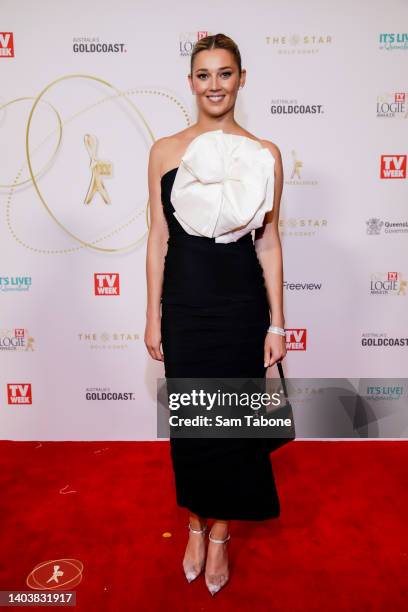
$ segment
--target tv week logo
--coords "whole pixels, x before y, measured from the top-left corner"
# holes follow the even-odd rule
[[[9,58],[14,57],[14,41],[12,32],[0,32],[0,58]]]
[[[299,328],[297,329],[285,329],[286,335],[286,350],[297,350],[302,351],[306,350],[307,330]]]
[[[94,279],[95,295],[100,296],[114,295],[115,296],[120,295],[119,278],[119,273],[94,273]]]
[[[7,385],[8,404],[32,404],[32,394],[31,383],[11,383]]]
[[[381,155],[381,161],[380,178],[385,179],[401,179],[406,178],[407,174],[407,155]]]

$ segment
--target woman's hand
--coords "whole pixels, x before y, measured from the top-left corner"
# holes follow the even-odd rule
[[[156,360],[164,361],[164,356],[160,346],[161,342],[161,320],[160,316],[156,317],[147,317],[145,330],[144,341],[147,349],[151,357]]]
[[[286,337],[273,333],[268,332],[266,336],[264,344],[264,366],[266,367],[274,365],[277,362],[283,359],[286,355]]]

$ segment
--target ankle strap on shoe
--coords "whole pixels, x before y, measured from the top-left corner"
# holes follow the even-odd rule
[[[227,535],[225,539],[216,539],[212,537],[211,533],[209,533],[209,540],[212,542],[222,544],[226,542],[230,539],[230,534]]]
[[[206,529],[207,529],[207,525],[206,525],[200,530],[199,530],[192,528],[190,522],[188,525],[190,531],[197,534],[201,534],[205,533]]]

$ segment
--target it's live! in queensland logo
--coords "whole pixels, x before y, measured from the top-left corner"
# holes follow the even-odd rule
[[[119,273],[94,273],[94,285],[95,295],[100,296],[116,296],[120,295]]]
[[[7,391],[8,403],[9,405],[22,404],[32,404],[32,392],[31,383],[7,383]]]
[[[381,155],[380,172],[380,179],[403,179],[407,177],[407,155],[393,154],[394,155],[388,154],[390,155]]]
[[[408,32],[383,32],[379,34],[379,49],[384,50],[408,50]]]
[[[14,38],[12,32],[0,32],[0,58],[10,58],[14,57]]]

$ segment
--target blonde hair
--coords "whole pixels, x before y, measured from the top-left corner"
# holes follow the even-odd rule
[[[216,48],[220,48],[228,50],[233,56],[238,67],[239,75],[241,75],[242,69],[240,52],[236,43],[229,37],[221,33],[210,35],[202,38],[196,42],[191,53],[190,68],[191,75],[192,76],[194,59],[198,53],[204,50],[210,50]]]

